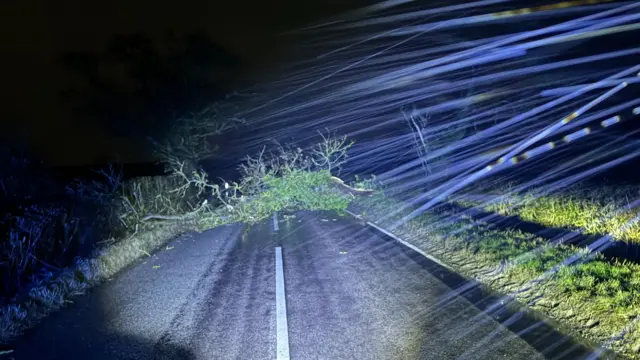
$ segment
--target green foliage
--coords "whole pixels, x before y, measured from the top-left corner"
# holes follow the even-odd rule
[[[276,210],[289,209],[322,210],[333,210],[340,211],[345,210],[350,198],[331,187],[330,179],[331,175],[329,171],[325,170],[314,172],[295,170],[279,178],[272,176],[268,176],[263,180],[269,189],[262,193],[258,198],[269,204]]]
[[[235,222],[256,223],[270,216],[277,211],[316,210],[330,210],[341,212],[345,210],[352,198],[342,193],[331,186],[331,174],[327,171],[312,171],[294,170],[281,176],[267,175],[263,179],[265,190],[254,196],[235,203],[226,207],[226,214],[227,222]],[[217,224],[209,217],[218,216],[225,211],[221,209],[220,211],[204,215],[205,221],[210,224]]]
[[[637,197],[638,190],[631,187],[618,187],[582,188],[576,187],[559,193],[540,195],[536,195],[536,190],[531,190],[523,195],[503,196],[497,201],[486,204],[472,201],[455,201],[460,204],[467,206],[481,205],[486,211],[494,211],[504,215],[516,215],[524,220],[541,224],[546,226],[579,229],[588,234],[610,234],[617,240],[632,242],[640,242],[640,223],[634,220],[638,214],[636,210],[623,209],[631,200]]]
[[[511,260],[518,256],[529,253],[540,246],[544,244],[544,240],[516,230],[501,231],[497,230],[488,230],[480,233],[475,236],[476,241],[470,244],[470,250],[476,253],[483,253],[495,261]]]
[[[640,265],[627,262],[608,262],[601,257],[597,260],[563,269],[559,272],[557,280],[558,287],[564,292],[579,293],[601,303],[606,300],[611,306],[627,306],[633,304],[640,306]]]
[[[266,151],[266,146],[255,156],[247,155],[244,162],[238,167],[242,177],[238,185],[246,195],[255,195],[264,190],[266,185],[264,181],[270,177],[288,176],[295,171],[321,171],[325,170],[332,173],[338,174],[342,166],[348,159],[347,151],[354,143],[347,140],[346,136],[337,137],[329,130],[326,135],[319,131],[321,141],[305,151],[298,147],[276,145],[276,150]]]
[[[555,266],[560,264],[567,259],[578,254],[578,249],[572,246],[559,245],[557,246],[550,245],[545,243],[546,244],[540,244],[538,248],[531,249],[516,263],[518,271],[529,274],[533,277],[538,276],[549,270]]]
[[[266,152],[265,148],[255,157],[247,156],[244,163],[239,166],[242,177],[239,181],[222,185],[212,184],[207,181],[206,176],[199,176],[196,171],[190,176],[185,176],[184,172],[178,169],[175,173],[182,177],[187,183],[198,185],[200,189],[208,188],[223,206],[200,216],[201,223],[207,226],[217,226],[222,223],[237,222],[253,223],[261,221],[276,211],[319,210],[331,210],[343,212],[354,196],[340,191],[331,181],[332,176],[331,171],[336,170],[347,161],[347,150],[353,144],[348,142],[345,137],[337,138],[320,133],[322,142],[306,152],[299,148],[278,146],[276,151]]]

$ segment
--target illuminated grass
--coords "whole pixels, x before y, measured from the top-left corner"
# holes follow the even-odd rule
[[[580,229],[588,234],[607,234],[612,235],[614,239],[635,243],[640,243],[640,224],[636,223],[629,226],[622,226],[638,215],[636,211],[632,210],[622,211],[618,210],[637,198],[638,190],[630,187],[613,188],[609,187],[589,189],[573,189],[560,193],[537,197],[530,194],[519,196],[503,197],[499,201],[486,204],[477,201],[463,200],[453,200],[458,204],[466,206],[481,206],[484,210],[510,216],[518,216],[523,220],[536,223],[550,227]]]
[[[549,271],[571,256],[588,254],[583,250],[569,245],[550,246],[545,239],[517,230],[499,230],[489,228],[487,224],[475,222],[468,218],[459,218],[454,222],[449,213],[425,213],[395,229],[394,233],[449,265],[465,276],[479,281],[498,293],[512,296],[522,304],[558,322],[564,328],[558,330],[570,333],[597,344],[603,344],[615,351],[634,359],[640,359],[640,333],[632,322],[640,313],[640,265],[626,262],[610,262],[598,254],[588,261],[584,258],[570,266],[562,266],[554,273]],[[390,209],[396,209],[403,204],[386,197],[379,192],[371,198],[355,199],[353,209],[371,221],[375,221],[383,226],[393,224],[402,214],[392,219],[385,218]]]
[[[331,175],[329,171],[305,171],[295,170],[281,177],[267,176],[264,181],[269,186],[268,190],[260,194],[256,200],[257,203],[268,209],[257,212],[268,213],[285,209],[296,210],[324,210],[345,211],[350,199],[343,194],[331,187]]]

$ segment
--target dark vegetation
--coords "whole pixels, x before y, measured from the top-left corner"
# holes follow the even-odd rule
[[[1,149],[0,200],[2,241],[0,245],[0,304],[7,304],[26,296],[32,287],[54,277],[64,268],[115,240],[139,231],[140,212],[179,213],[192,210],[191,203],[164,191],[175,188],[176,179],[167,177],[167,167],[161,161],[142,164],[95,164],[84,167],[49,167],[23,149],[11,148],[7,145]],[[148,143],[149,157],[157,150],[157,144],[166,142],[175,120],[193,111],[200,110],[222,96],[227,74],[241,64],[237,58],[199,32],[178,36],[168,31],[164,42],[158,44],[145,34],[125,34],[113,36],[99,53],[77,52],[64,54],[59,60],[75,79],[75,85],[61,94],[61,100],[71,107],[78,122],[99,120],[113,135],[123,135]],[[157,193],[163,194],[156,200]]]

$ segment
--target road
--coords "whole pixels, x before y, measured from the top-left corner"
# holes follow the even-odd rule
[[[164,249],[83,296],[76,298],[73,304],[47,318],[43,323],[18,340],[12,355],[15,360],[80,359],[276,359],[276,343],[288,338],[289,359],[543,359],[544,340],[531,345],[461,296],[447,297],[452,291],[444,282],[445,275],[425,259],[421,260],[400,244],[382,236],[352,219],[326,213],[297,213],[294,219],[279,218],[277,232],[271,219],[248,229],[242,225],[228,225],[197,234],[188,234],[173,241]],[[275,250],[281,248],[285,298],[276,297],[276,261]],[[285,299],[287,328],[278,332],[276,303]],[[546,358],[562,358],[557,350],[546,354]],[[565,358],[575,358],[576,353],[565,353]]]

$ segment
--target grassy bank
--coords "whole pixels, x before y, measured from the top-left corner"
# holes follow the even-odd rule
[[[197,222],[192,218],[182,218],[176,221],[166,222],[143,221],[145,214],[156,213],[172,216],[188,212],[196,198],[177,196],[169,192],[179,183],[171,177],[143,177],[122,182],[117,173],[104,171],[105,179],[99,182],[76,181],[63,189],[57,189],[60,194],[56,202],[23,205],[6,216],[3,223],[8,239],[1,243],[5,284],[15,284],[3,293],[3,301],[0,310],[0,343],[6,343],[26,329],[34,325],[44,317],[71,302],[73,297],[83,293],[91,287],[113,276],[139,259],[147,256],[176,236],[186,231],[197,229]]]
[[[428,212],[394,229],[394,233],[442,261],[470,279],[476,279],[496,292],[510,296],[531,309],[563,324],[563,330],[597,344],[601,344],[632,359],[640,359],[640,333],[634,322],[640,314],[640,265],[622,262],[611,262],[596,254],[586,254],[583,250],[567,245],[550,246],[546,240],[534,235],[515,230],[499,230],[466,217],[451,213],[438,213]],[[353,209],[369,220],[378,222],[382,226],[389,226],[407,214],[408,210],[389,219],[387,215],[403,205],[377,192],[373,197],[356,199],[352,204]],[[575,260],[570,266],[561,264],[567,259]]]
[[[576,186],[558,193],[542,194],[535,190],[530,190],[522,194],[511,194],[511,188],[507,188],[489,191],[487,196],[482,196],[492,200],[479,200],[479,196],[456,196],[452,201],[464,206],[476,206],[488,211],[510,216],[518,216],[523,220],[540,224],[548,227],[565,228],[582,231],[588,234],[611,235],[614,239],[634,243],[640,243],[640,223],[632,221],[638,214],[638,209],[630,208],[629,204],[636,200],[640,193],[639,189],[631,186],[619,187],[580,187]]]

